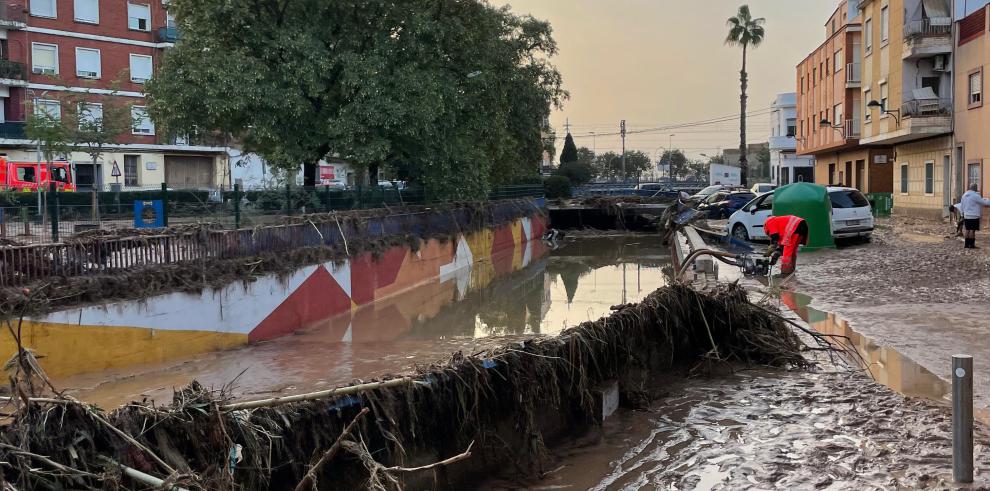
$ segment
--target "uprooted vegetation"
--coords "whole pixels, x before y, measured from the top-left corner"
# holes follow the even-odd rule
[[[516,473],[538,475],[548,470],[547,440],[577,432],[596,420],[595,390],[607,381],[618,381],[624,399],[642,392],[647,373],[695,371],[722,362],[804,368],[811,366],[801,353],[806,347],[785,320],[765,307],[751,303],[743,289],[732,284],[706,294],[681,284],[660,289],[638,304],[618,306],[611,316],[566,330],[558,337],[536,340],[471,355],[457,353],[444,363],[422,369],[413,375],[298,397],[248,402],[231,402],[225,390],[211,391],[195,383],[176,393],[172,404],[163,408],[137,401],[110,413],[35,387],[50,387],[35,364],[30,352],[23,351],[12,362],[12,393],[9,422],[0,435],[1,476],[15,489],[142,489],[152,481],[136,481],[130,468],[185,489],[318,489],[451,488],[496,470],[515,469]],[[819,349],[830,342],[818,334]]]
[[[198,293],[206,289],[219,288],[238,281],[249,282],[261,276],[290,273],[303,266],[347,259],[363,254],[379,256],[393,247],[406,247],[415,252],[427,240],[452,241],[459,235],[500,227],[524,217],[543,217],[543,212],[524,199],[491,203],[452,203],[429,207],[423,206],[327,213],[286,217],[283,224],[236,231],[223,230],[211,225],[181,225],[165,230],[90,231],[64,241],[74,262],[41,246],[27,252],[0,256],[0,270],[4,270],[12,287],[0,288],[0,314],[20,312],[30,316],[79,305],[120,300],[139,300],[163,293],[182,292]],[[164,249],[181,251],[170,258],[162,251],[162,234],[174,234]],[[12,282],[11,278],[39,278],[25,283]],[[121,257],[128,258],[118,268],[113,261]]]

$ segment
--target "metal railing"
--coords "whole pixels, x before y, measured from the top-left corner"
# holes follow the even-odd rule
[[[6,122],[0,123],[0,139],[26,139],[25,122],[8,121]]]
[[[852,139],[859,138],[861,130],[860,126],[860,121],[852,119],[848,119],[844,121],[843,131],[845,139]]]
[[[846,66],[846,79],[847,83],[856,84],[861,83],[861,63],[848,63]]]
[[[179,227],[142,231],[129,230],[106,236],[95,235],[75,237],[62,242],[24,245],[9,245],[0,247],[0,287],[23,285],[48,278],[116,273],[143,266],[172,264],[198,260],[217,260],[255,256],[265,253],[284,253],[295,248],[341,245],[346,240],[392,236],[411,233],[427,236],[450,234],[479,219],[496,223],[539,213],[537,202],[532,200],[508,199],[489,203],[489,210],[481,218],[473,208],[455,206],[443,211],[396,211],[392,214],[360,220],[337,220],[335,215],[310,215],[305,219],[238,229],[223,229],[211,224],[191,224]],[[57,223],[49,225],[39,224],[33,228],[58,227]],[[14,228],[13,224],[3,223],[3,230]]]
[[[952,115],[952,99],[925,99],[923,100],[913,100],[904,102],[901,106],[900,115],[903,118],[936,117],[944,117]]]
[[[25,12],[25,7],[17,4],[0,4],[0,23],[10,23],[25,24],[27,20],[27,16]]]
[[[927,19],[906,22],[904,26],[904,39],[910,39],[920,37],[947,37],[951,36],[951,25],[952,23],[950,18],[929,18]]]

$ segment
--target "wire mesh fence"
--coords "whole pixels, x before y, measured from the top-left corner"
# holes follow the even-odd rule
[[[421,189],[400,189],[396,187],[380,187],[349,189],[287,186],[273,189],[243,191],[237,188],[230,190],[172,189],[164,187],[154,190],[108,192],[100,191],[77,192],[13,193],[0,194],[0,246],[57,243],[78,238],[115,234],[127,229],[161,229],[168,226],[198,224],[229,230],[279,224],[288,216],[325,212],[442,203]],[[489,195],[489,200],[498,200],[543,197],[542,185],[497,186]]]

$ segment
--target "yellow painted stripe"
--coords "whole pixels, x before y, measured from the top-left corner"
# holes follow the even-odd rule
[[[141,364],[158,363],[204,353],[238,347],[248,344],[247,334],[197,331],[161,330],[133,327],[84,326],[25,321],[22,327],[22,337],[25,347],[32,349],[41,357],[40,364],[51,377],[64,377],[73,375]],[[16,344],[10,336],[2,336],[0,340],[0,357],[5,361],[17,352]]]

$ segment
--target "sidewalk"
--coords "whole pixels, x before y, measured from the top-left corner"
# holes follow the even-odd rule
[[[990,234],[982,234],[984,250],[964,250],[961,242],[954,237],[954,228],[947,224],[898,218],[880,221],[872,244],[800,254],[797,278],[792,288],[813,298],[812,306],[820,310],[831,312],[849,321],[853,329],[883,345],[893,348],[944,379],[950,380],[950,361],[953,354],[965,353],[975,356],[975,393],[978,406],[990,407],[990,286]]]

